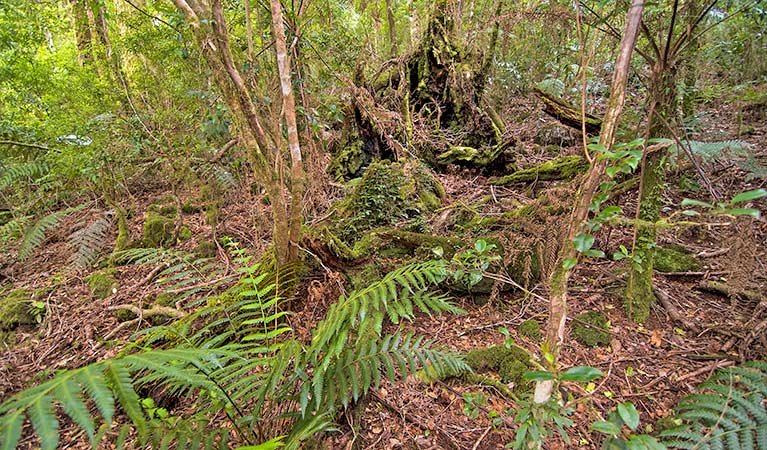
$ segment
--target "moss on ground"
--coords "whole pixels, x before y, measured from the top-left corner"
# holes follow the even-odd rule
[[[529,369],[530,361],[530,355],[525,349],[513,345],[509,347],[500,345],[491,347],[476,349],[471,351],[466,354],[465,359],[468,365],[476,372],[495,371],[500,375],[502,383],[513,383],[517,386],[521,385],[522,377],[525,372]]]
[[[112,295],[116,290],[118,286],[118,283],[115,277],[116,270],[112,269],[106,269],[93,273],[85,278],[86,283],[88,284],[94,297],[98,299],[103,299]]]
[[[11,331],[20,325],[33,325],[37,323],[34,316],[30,310],[30,301],[32,294],[26,289],[19,288],[11,291],[4,297],[0,299],[0,331]]]
[[[364,151],[364,142],[360,139],[350,139],[346,144],[335,156],[328,168],[328,173],[337,181],[345,181],[359,176],[364,168],[365,164],[369,162],[370,158]]]
[[[702,267],[699,261],[692,256],[681,247],[659,247],[655,249],[653,266],[655,270],[666,273],[671,272],[681,272],[698,271]]]
[[[202,258],[211,258],[216,256],[217,252],[217,247],[214,241],[208,240],[202,240],[194,247],[193,252],[197,257]]]
[[[572,330],[573,338],[578,342],[584,345],[592,347],[609,345],[611,340],[609,328],[609,322],[606,316],[600,312],[590,311],[575,316],[573,321]]]
[[[175,230],[175,219],[154,213],[148,213],[145,219],[144,226],[144,231],[143,242],[146,247],[166,247],[172,245],[175,240],[174,232]]]
[[[539,343],[542,339],[542,335],[539,323],[535,320],[526,320],[520,325],[518,330],[521,335],[530,339]]]

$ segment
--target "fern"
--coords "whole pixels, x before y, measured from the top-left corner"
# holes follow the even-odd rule
[[[712,142],[690,141],[686,141],[684,144],[685,147],[689,147],[693,155],[701,157],[705,162],[720,161],[735,157],[742,157],[750,154],[749,149],[750,145],[746,142],[737,140],[731,140],[729,141]],[[673,145],[671,151],[679,152],[678,145]]]
[[[219,187],[225,190],[233,189],[237,187],[238,183],[234,176],[224,167],[218,164],[205,161],[200,163],[199,165],[193,168],[194,171],[201,180],[212,180],[216,182]]]
[[[680,426],[663,432],[659,435],[670,448],[727,449],[733,450],[744,449],[767,448],[767,406],[764,401],[767,397],[767,362],[755,361],[737,367],[721,369],[698,388],[701,393],[684,397],[676,407],[677,413],[672,417],[682,422]]]
[[[32,180],[42,177],[50,171],[49,166],[43,161],[31,161],[33,162],[20,163],[7,166],[0,173],[0,191],[4,190],[13,185],[24,178]]]
[[[15,240],[19,238],[23,235],[23,230],[27,222],[32,217],[28,216],[14,217],[9,221],[1,226],[0,227],[0,242],[6,242]]]
[[[77,206],[49,214],[40,219],[25,231],[22,242],[19,248],[18,255],[19,260],[24,261],[45,241],[47,232],[59,225],[62,220],[72,213],[82,210],[86,205],[82,204]]]
[[[413,373],[420,367],[429,367],[441,375],[469,370],[460,357],[431,348],[432,342],[400,332],[382,337],[382,323],[387,317],[395,321],[412,318],[417,310],[425,312],[461,312],[443,297],[429,293],[426,289],[445,278],[443,262],[432,261],[402,267],[364,289],[342,297],[318,326],[308,349],[290,336],[292,332],[284,320],[289,313],[281,309],[281,281],[291,286],[298,271],[294,267],[279,271],[264,270],[266,262],[243,270],[245,276],[224,295],[209,299],[208,305],[172,325],[148,330],[119,357],[74,370],[61,372],[48,382],[21,392],[0,404],[0,433],[3,437],[3,449],[15,447],[21,437],[25,418],[30,420],[44,450],[56,448],[59,437],[59,410],[85,431],[92,444],[100,442],[114,419],[118,405],[131,422],[122,428],[114,443],[120,449],[134,429],[139,444],[159,448],[196,448],[201,442],[205,448],[225,448],[228,437],[224,427],[214,430],[205,429],[205,419],[224,410],[241,440],[265,443],[244,448],[268,450],[283,444],[286,449],[296,449],[315,433],[332,428],[337,408],[345,407],[379,385],[384,376],[393,382],[398,374]],[[143,410],[138,393],[143,386],[163,389],[170,395],[195,397],[196,412],[190,417],[159,420]],[[127,254],[138,262],[174,260],[180,255],[134,250]],[[168,349],[130,352],[161,340],[173,346]],[[280,422],[293,419],[289,435],[278,439]]]
[[[69,236],[70,245],[76,248],[75,252],[70,256],[69,261],[71,267],[84,270],[89,268],[95,263],[100,253],[109,245],[108,235],[112,228],[113,222],[114,212],[110,211],[89,225],[82,228],[76,231]]]

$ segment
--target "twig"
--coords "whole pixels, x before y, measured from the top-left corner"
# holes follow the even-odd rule
[[[693,378],[707,372],[711,372],[719,368],[735,365],[735,361],[729,360],[717,360],[712,363],[708,364],[701,368],[678,378],[676,382],[681,382],[691,378]]]
[[[146,318],[160,315],[175,318],[183,318],[186,314],[186,313],[177,309],[159,305],[156,305],[148,309],[143,309],[134,305],[126,304],[121,304],[107,308],[109,310],[127,310],[132,312],[141,318]]]
[[[492,429],[492,426],[488,426],[484,433],[481,435],[472,448],[472,450],[476,450],[480,447],[479,446],[482,441]]]
[[[698,332],[699,328],[697,325],[689,321],[678,309],[672,302],[668,294],[659,288],[653,286],[653,291],[655,295],[659,300],[670,317],[674,320],[682,324],[684,328],[694,332]]]
[[[732,247],[728,247],[720,249],[709,251],[702,251],[695,255],[700,258],[710,258],[723,255],[729,252],[731,248]]]

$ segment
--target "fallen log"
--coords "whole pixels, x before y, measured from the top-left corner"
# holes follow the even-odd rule
[[[589,164],[582,156],[573,155],[571,156],[564,156],[545,162],[533,167],[515,172],[509,175],[490,180],[490,185],[507,185],[517,183],[524,183],[538,181],[563,180],[569,180],[588,169]]]
[[[582,118],[581,109],[569,104],[563,100],[553,96],[535,88],[534,93],[544,102],[544,112],[556,119],[565,125],[581,131],[582,129]],[[590,135],[596,135],[600,132],[602,121],[600,117],[587,113],[585,118],[586,124],[586,133]]]

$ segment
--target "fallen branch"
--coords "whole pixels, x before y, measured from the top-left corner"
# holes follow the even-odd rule
[[[126,310],[135,314],[140,318],[147,318],[155,316],[165,316],[179,319],[185,317],[186,313],[177,309],[159,305],[156,305],[148,309],[143,309],[134,305],[126,304],[121,304],[107,308],[109,310]]]
[[[697,325],[689,321],[677,308],[672,302],[668,294],[664,291],[654,286],[653,291],[655,295],[661,303],[668,314],[673,320],[679,322],[684,328],[697,333],[700,329]]]
[[[752,302],[758,303],[762,301],[762,297],[761,294],[755,291],[741,290],[736,289],[729,286],[724,283],[713,281],[703,281],[696,287],[700,290],[714,293],[728,297],[740,297],[748,300]]]

